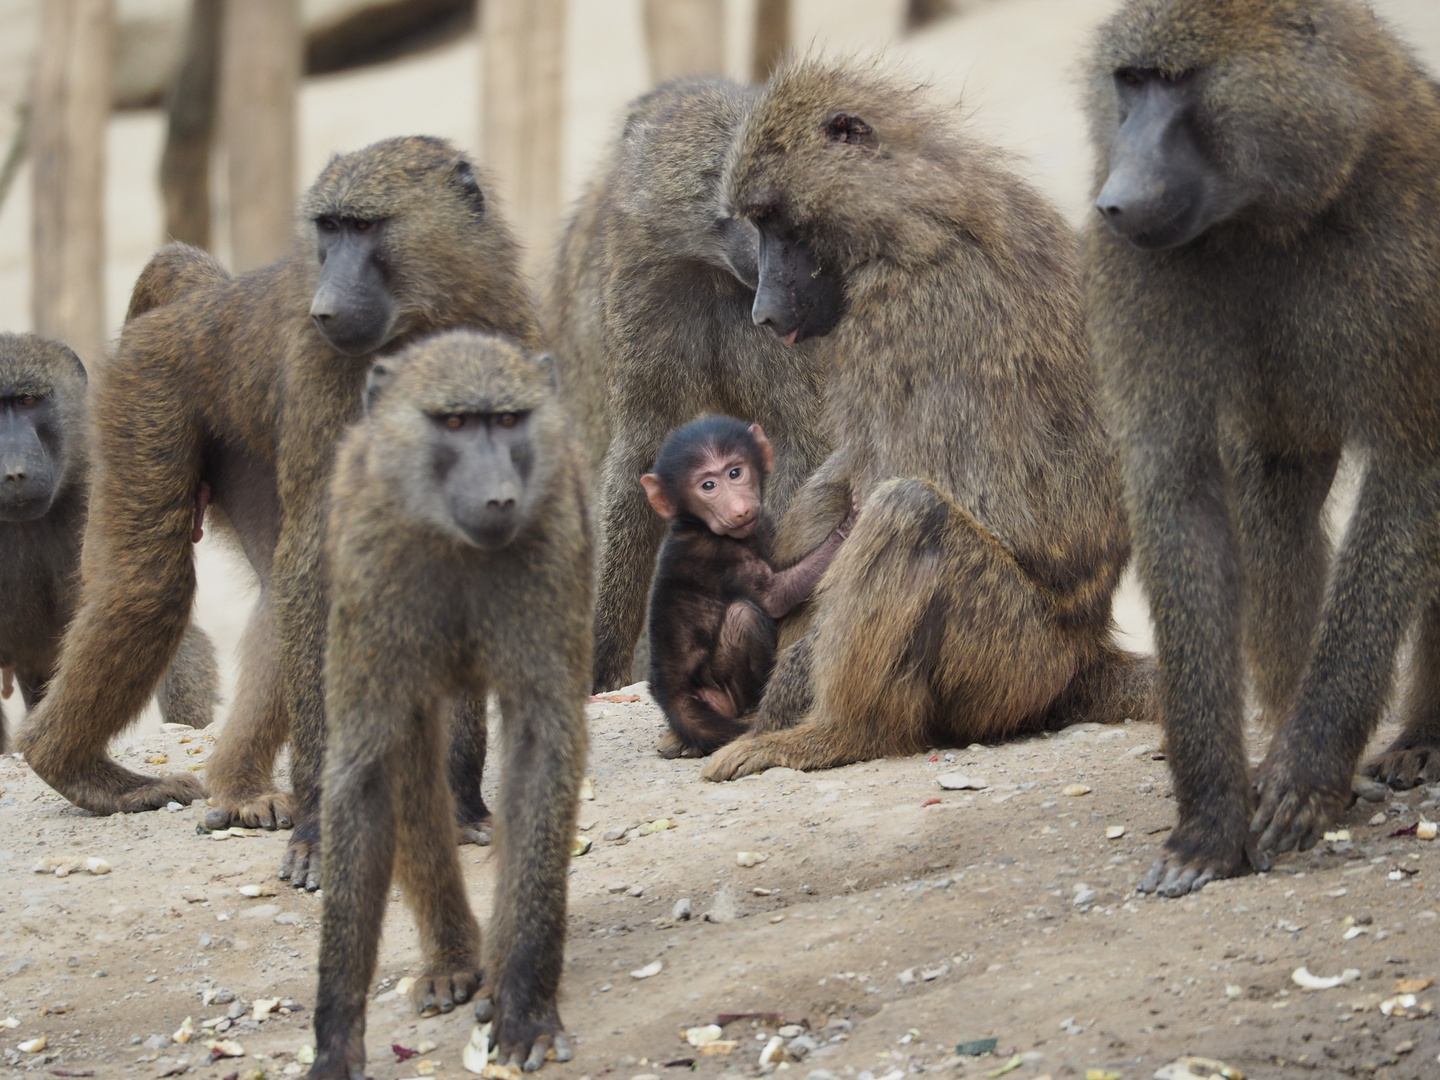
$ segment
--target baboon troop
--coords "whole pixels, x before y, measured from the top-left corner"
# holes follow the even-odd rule
[[[582,706],[590,675],[592,560],[583,470],[556,392],[554,361],[495,336],[457,330],[430,338],[385,363],[396,370],[339,449],[327,539],[332,590],[326,662],[326,705],[330,721],[323,792],[324,894],[313,1079],[363,1076],[365,1009],[393,867],[416,914],[426,967],[410,994],[417,1009],[449,1010],[479,993],[478,1015],[493,1022],[500,1063],[538,1069],[550,1051],[562,1062],[571,1056],[555,1002],[563,960],[567,875],[587,741]],[[462,692],[481,702],[494,691],[502,721],[503,770],[498,819],[500,873],[485,961],[447,824],[455,816],[445,780],[447,701]]]
[[[167,243],[140,272],[114,353],[87,370],[63,343],[0,333],[0,675],[29,711],[15,741],[38,776],[77,806],[106,815],[210,799],[203,828],[292,828],[279,876],[323,896],[313,1079],[364,1076],[366,1008],[392,876],[416,914],[425,962],[410,999],[422,1013],[473,1001],[503,1065],[532,1071],[572,1053],[557,1007],[566,935],[567,881],[586,757],[585,697],[634,682],[642,627],[665,758],[710,755],[699,776],[723,782],[779,766],[804,770],[1055,730],[1081,720],[1162,722],[1178,820],[1137,888],[1173,898],[1315,844],[1352,801],[1356,769],[1396,790],[1440,781],[1440,84],[1361,0],[1122,0],[1089,49],[1083,92],[1096,165],[1084,235],[928,90],[876,63],[788,56],[753,87],[713,78],[673,80],[638,98],[566,224],[537,315],[510,230],[478,165],[438,137],[395,137],[331,159],[299,204],[291,251],[274,265],[235,277],[200,247]],[[156,696],[165,719],[203,728],[219,698],[216,652],[193,620],[195,555],[206,517],[253,569],[260,589],[241,643],[236,697],[204,774],[140,775],[110,756],[109,744]],[[1156,659],[1119,648],[1111,609],[1132,545],[1155,627]],[[455,845],[493,841],[498,877],[484,948]],[[1333,553],[1322,515],[1344,453],[1364,467],[1354,514]],[[1401,735],[1372,761],[1360,760],[1388,705],[1405,641],[1411,641]],[[1247,760],[1243,716],[1252,697],[1272,735],[1257,770]],[[491,734],[503,759],[493,817],[481,787]],[[275,760],[289,741],[291,792],[275,789]],[[205,170],[193,152],[169,170]]]
[[[63,635],[76,606],[80,552],[88,504],[88,454],[86,446],[86,371],[76,353],[63,345],[32,335],[0,333],[0,530],[0,667],[4,673],[4,698],[17,688],[26,710],[35,708],[46,694]],[[154,692],[164,720],[202,729],[211,722],[217,701],[219,672],[213,644],[187,616],[179,647]],[[5,728],[0,714],[0,752],[5,748]]]
[[[1140,887],[1174,896],[1317,841],[1350,801],[1354,769],[1389,697],[1397,648],[1410,625],[1419,622],[1404,732],[1366,771],[1400,788],[1440,777],[1440,367],[1440,88],[1367,7],[1351,0],[1237,0],[1219,5],[1171,0],[1131,0],[1100,30],[1089,66],[1089,115],[1096,156],[1096,209],[1087,238],[1090,333],[1112,428],[1120,446],[1139,573],[1150,595],[1159,661],[1159,701],[1175,783],[1178,823]],[[1364,482],[1332,572],[1321,510],[1346,448],[1365,455]],[[1244,660],[1273,739],[1252,783],[1243,742]]]

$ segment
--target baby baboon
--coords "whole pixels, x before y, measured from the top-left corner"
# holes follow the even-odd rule
[[[664,523],[649,510],[639,483],[668,432],[707,412],[745,416],[761,424],[774,442],[776,464],[766,499],[777,514],[829,450],[818,418],[826,371],[812,344],[790,349],[750,320],[755,280],[755,230],[725,212],[720,180],[736,129],[756,91],[724,80],[681,80],[661,87],[635,102],[603,173],[594,180],[567,228],[548,308],[547,329],[564,374],[562,390],[584,434],[590,467],[599,470],[597,497],[598,555],[594,689],[607,691],[631,681],[632,659]]]
[[[5,673],[4,698],[16,684],[27,709],[33,709],[46,693],[65,628],[75,610],[79,585],[77,571],[87,509],[86,372],[73,350],[33,335],[0,334],[0,546],[0,664]],[[211,641],[194,623],[185,625],[179,649],[156,693],[165,720],[199,728],[211,723],[218,694],[218,667]],[[0,751],[5,745],[3,719],[0,715]]]
[[[832,369],[824,416],[837,448],[792,502],[776,547],[782,559],[815,546],[858,501],[862,514],[815,592],[812,628],[781,654],[750,733],[716,752],[704,775],[721,780],[779,765],[809,769],[920,749],[937,741],[965,743],[1087,719],[1149,716],[1149,668],[1111,644],[1111,597],[1129,552],[1116,463],[1100,423],[1087,356],[1075,239],[1055,210],[913,85],[888,78],[875,68],[799,60],[775,73],[742,126],[726,182],[729,205],[758,229],[758,284],[752,317],[783,341],[820,336]]]
[[[640,478],[650,504],[671,525],[660,551],[650,602],[650,690],[672,729],[661,745],[662,756],[704,755],[749,730],[739,718],[755,708],[773,667],[777,642],[777,621],[807,599],[854,523],[848,519],[795,565],[777,572],[771,557],[773,522],[763,503],[763,485],[773,466],[773,449],[760,426],[729,417],[708,416],[673,432],[662,446],[653,471]]]
[[[240,691],[207,773],[217,805],[209,824],[297,825],[282,871],[298,885],[318,888],[318,788],[324,733],[322,670],[327,602],[320,568],[326,491],[336,440],[361,409],[361,388],[372,359],[435,329],[468,324],[500,330],[533,345],[537,327],[517,269],[517,249],[468,160],[445,141],[399,137],[332,160],[300,204],[302,228],[289,255],[270,267],[232,278],[205,254],[179,245],[162,249],[138,280],[116,358],[100,373],[93,391],[97,446],[92,511],[82,559],[83,595],[49,696],[20,738],[35,771],[74,803],[99,812],[146,809],[202,794],[193,776],[147,777],[123,769],[104,754],[108,739],[134,717],[179,643],[196,582],[189,542],[197,491],[207,483],[225,530],[234,533],[260,580],[260,594],[242,648]],[[272,789],[272,759],[290,735],[295,806]]]
[[[1088,238],[1089,325],[1105,398],[1120,445],[1140,575],[1150,596],[1159,656],[1159,698],[1175,783],[1178,823],[1140,888],[1177,896],[1294,847],[1309,848],[1349,802],[1355,767],[1390,692],[1397,643],[1420,612],[1408,724],[1399,739],[1368,770],[1399,787],[1440,777],[1440,484],[1440,213],[1440,89],[1367,7],[1349,0],[1130,0],[1099,33],[1090,63],[1089,113],[1097,160],[1097,207]],[[1343,447],[1366,454],[1365,478],[1328,592],[1329,547],[1320,514]],[[1243,739],[1242,652],[1252,661],[1257,697],[1275,732],[1253,796]]]
[[[583,706],[590,673],[592,568],[583,473],[554,387],[554,362],[495,336],[456,330],[416,344],[399,357],[368,415],[343,440],[336,471],[328,537],[332,600],[325,673],[329,730],[323,804],[326,857],[316,1018],[317,1057],[309,1077],[344,1080],[363,1075],[365,1008],[393,866],[417,915],[426,967],[410,995],[416,1008],[448,1011],[479,991],[478,1016],[493,1020],[500,1063],[539,1069],[550,1049],[562,1062],[571,1056],[556,1005],[565,933],[567,874],[585,753]],[[503,720],[504,763],[497,827],[500,873],[482,976],[479,929],[468,904],[454,844],[444,831],[454,812],[445,778],[446,700],[462,693],[479,702],[495,690]]]

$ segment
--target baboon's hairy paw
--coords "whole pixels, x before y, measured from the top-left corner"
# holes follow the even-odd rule
[[[285,852],[278,876],[283,880],[290,880],[293,886],[313,892],[320,888],[321,866],[321,851],[318,818],[309,822],[303,822],[296,827]]]
[[[1420,785],[1440,782],[1440,746],[1401,746],[1396,744],[1366,763],[1361,770],[1364,775],[1387,785],[1394,790],[1408,790]]]
[[[1252,838],[1246,833],[1244,815],[1231,813],[1233,820],[1229,827],[1217,827],[1214,821],[1194,824],[1189,828],[1182,822],[1168,838],[1163,855],[1154,862],[1136,886],[1138,892],[1172,898],[1184,896],[1200,890],[1211,880],[1239,875],[1249,868],[1269,869],[1269,860],[1255,851]],[[1245,809],[1242,801],[1236,809]]]
[[[457,824],[457,844],[462,845],[470,845],[487,846],[492,843],[493,835],[493,817],[487,815],[483,820],[469,822],[461,822]]]
[[[543,1017],[536,1019],[511,1018],[507,1016],[497,1016],[493,994],[477,1000],[475,1010],[476,1019],[481,1023],[494,1022],[492,1045],[498,1045],[497,1063],[502,1066],[518,1067],[527,1072],[538,1071],[547,1059],[566,1063],[574,1056],[556,1007],[552,1004]]]
[[[1337,780],[1325,780],[1315,776],[1296,763],[1296,756],[1274,746],[1258,773],[1257,787],[1259,805],[1250,824],[1257,851],[1264,855],[1312,848],[1322,837],[1324,832],[1353,800],[1351,778],[1348,772]]]
[[[226,800],[207,813],[204,820],[206,828],[216,830],[234,826],[271,830],[292,828],[293,824],[292,806],[288,793],[273,790],[239,801]]]
[[[671,759],[686,757],[694,758],[704,756],[700,750],[684,742],[672,730],[667,730],[658,738],[656,748],[658,753],[662,758]]]
[[[467,1002],[475,995],[483,981],[483,975],[477,964],[454,972],[437,974],[427,973],[418,978],[409,992],[409,999],[418,1014],[449,1013],[458,1005]]]
[[[702,771],[702,777],[707,780],[722,781],[735,779],[786,764],[781,755],[761,737],[742,737],[716,751]]]
[[[127,813],[155,810],[164,807],[171,802],[187,805],[206,796],[204,787],[196,777],[182,774],[174,774],[156,778],[144,777],[145,783],[124,792],[118,796],[116,810]]]

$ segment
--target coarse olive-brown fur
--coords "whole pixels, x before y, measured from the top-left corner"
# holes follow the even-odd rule
[[[1175,783],[1178,822],[1141,887],[1175,896],[1317,840],[1350,801],[1354,770],[1391,692],[1396,649],[1408,627],[1420,622],[1405,731],[1367,770],[1400,788],[1440,776],[1440,562],[1440,98],[1436,82],[1365,4],[1339,0],[1131,0],[1099,31],[1089,63],[1089,110],[1100,192],[1111,172],[1122,115],[1119,78],[1185,97],[1209,191],[1223,192],[1203,231],[1187,242],[1147,251],[1110,232],[1097,213],[1089,229],[1087,270],[1091,334],[1109,416],[1118,439],[1140,574],[1151,600],[1159,659],[1159,701]],[[1321,512],[1343,450],[1366,460],[1357,505],[1333,567]],[[1266,759],[1252,779],[1242,735],[1247,660],[1256,696],[1273,733]]]
[[[995,739],[1079,720],[1147,719],[1151,705],[1150,666],[1112,645],[1111,602],[1129,551],[1115,458],[1101,425],[1086,347],[1076,241],[1056,211],[926,93],[876,67],[800,59],[775,73],[746,117],[725,181],[730,210],[805,245],[818,268],[843,286],[843,315],[819,345],[831,369],[823,417],[835,451],[797,495],[782,523],[777,554],[783,561],[817,545],[858,500],[861,516],[816,590],[809,631],[782,654],[750,733],[716,753],[704,775],[721,780],[779,765],[815,769],[934,745]]]
[[[322,804],[326,847],[316,1024],[317,1058],[309,1076],[346,1080],[363,1074],[365,1010],[393,866],[420,925],[425,967],[410,997],[417,1008],[447,1010],[479,993],[478,1014],[492,1020],[501,1063],[539,1068],[548,1050],[570,1057],[555,999],[563,964],[567,879],[586,745],[583,705],[590,676],[593,570],[583,470],[553,385],[549,361],[497,336],[455,330],[418,343],[394,359],[395,372],[366,418],[343,439],[336,471],[327,540],[332,583],[325,675],[329,734]],[[447,703],[461,694],[479,702],[495,691],[502,721],[503,771],[496,826],[500,870],[482,970],[481,933],[467,901],[453,840],[444,833],[454,814],[445,775]],[[498,547],[477,546],[450,518],[454,479],[445,477],[439,423],[455,416],[492,417],[500,413],[527,432],[517,449],[527,463],[515,538]]]
[[[260,580],[260,593],[243,641],[238,696],[206,774],[216,806],[207,821],[273,827],[293,821],[297,827],[285,867],[296,883],[318,888],[318,789],[324,730],[322,667],[327,603],[320,565],[326,492],[336,441],[361,410],[361,389],[372,360],[434,330],[462,324],[494,329],[533,345],[538,331],[517,267],[518,249],[464,156],[441,139],[395,138],[331,160],[302,201],[292,252],[274,265],[233,278],[203,252],[174,244],[160,251],[138,280],[115,358],[99,373],[92,390],[96,440],[94,487],[81,567],[81,599],[49,695],[19,740],[36,772],[75,804],[102,813],[153,808],[204,794],[193,773],[154,778],[125,770],[105,754],[109,738],[133,719],[172,655],[187,620],[196,584],[190,535],[197,488],[207,482],[222,532],[235,538]],[[343,354],[321,333],[310,311],[324,270],[316,253],[327,223],[364,224],[375,262],[365,266],[383,286],[392,317],[385,339],[364,355]],[[272,787],[273,757],[289,736],[295,804]]]

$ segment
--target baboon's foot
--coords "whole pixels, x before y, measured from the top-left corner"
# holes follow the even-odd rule
[[[160,809],[172,802],[187,805],[206,796],[203,784],[194,775],[178,774],[156,777],[130,771],[103,754],[81,764],[68,763],[54,769],[28,750],[23,732],[20,747],[27,751],[27,760],[36,773],[53,788],[76,806],[98,814],[129,813]]]
[[[483,976],[478,963],[461,966],[460,970],[441,974],[427,973],[417,978],[409,993],[409,999],[418,1014],[427,1015],[451,1012],[456,1006],[472,999],[483,981]]]
[[[175,774],[154,778],[137,776],[143,783],[121,794],[117,807],[119,811],[128,813],[154,810],[163,808],[172,802],[187,806],[193,802],[204,799],[206,794],[203,784],[193,775]]]
[[[489,846],[492,842],[493,830],[493,816],[487,812],[477,820],[463,821],[457,822],[458,844],[463,845]]]
[[[363,1036],[358,1032],[347,1039],[333,1039],[334,1045],[317,1047],[316,1058],[310,1069],[305,1075],[305,1080],[365,1080],[365,1060]]]
[[[271,830],[292,828],[293,823],[292,806],[289,794],[274,789],[250,797],[232,798],[216,795],[213,800],[217,805],[206,814],[204,824],[207,829],[217,830],[235,826]]]
[[[1383,752],[1364,764],[1361,771],[1364,775],[1387,785],[1394,790],[1407,790],[1423,784],[1440,782],[1440,745],[1415,745],[1403,736]]]
[[[1242,790],[1228,795],[1217,792],[1212,802],[1201,808],[1201,813],[1179,823],[1166,841],[1162,855],[1137,884],[1137,891],[1175,898],[1199,891],[1211,880],[1240,875],[1252,867],[1261,870],[1269,869],[1269,859],[1255,851],[1254,838],[1247,829],[1251,815],[1248,791]]]
[[[281,880],[289,880],[295,888],[304,888],[312,893],[320,888],[321,865],[320,822],[317,814],[297,823],[286,850],[279,872]]]
[[[479,1023],[493,1022],[492,1045],[498,1046],[497,1063],[502,1066],[519,1067],[528,1072],[538,1071],[547,1059],[565,1063],[572,1059],[572,1052],[555,1004],[551,1002],[537,1017],[529,1018],[510,1015],[503,1010],[497,1011],[495,1004],[496,993],[476,1000],[475,1015]],[[503,999],[507,997],[502,988],[498,996]]]
[[[1257,774],[1258,807],[1250,824],[1250,832],[1256,836],[1255,848],[1263,856],[1295,850],[1304,851],[1314,846],[1336,819],[1354,800],[1352,785],[1353,763],[1346,763],[1336,776],[1322,776],[1314,767],[1298,764],[1296,755],[1287,752],[1283,735],[1277,737]]]
[[[732,742],[716,751],[702,771],[702,778],[712,781],[725,781],[764,771],[770,768],[788,764],[783,755],[770,739],[763,737],[745,736]]]
[[[658,739],[656,749],[660,756],[667,759],[674,759],[684,757],[704,757],[703,751],[684,742],[672,730],[668,730]]]

